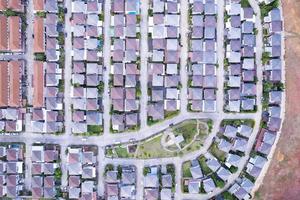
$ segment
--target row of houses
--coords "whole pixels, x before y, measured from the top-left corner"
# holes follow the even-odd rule
[[[23,122],[25,111],[23,107],[24,103],[23,97],[24,93],[23,80],[24,82],[24,62],[20,60],[14,60],[10,61],[0,61],[0,88],[1,92],[0,97],[0,132],[18,132],[22,131],[23,127]]]
[[[227,70],[225,76],[225,110],[231,112],[249,112],[256,110],[256,86],[257,76],[255,59],[256,49],[256,40],[255,17],[254,12],[250,5],[243,8],[240,2],[232,1],[226,4],[225,20],[226,36],[225,35],[226,53],[224,65]]]
[[[199,0],[195,1],[191,0],[189,2],[190,7],[189,10],[189,26],[190,30],[189,37],[189,63],[188,74],[189,78],[188,85],[188,97],[189,101],[188,106],[188,111],[199,112],[216,112],[216,90],[217,86],[216,67],[217,62],[216,45],[217,7],[215,0],[205,0],[207,1]]]
[[[180,73],[180,27],[180,2],[176,0],[166,0],[168,1],[160,0],[155,0],[150,5],[148,32],[148,43],[150,54],[150,58],[148,66],[148,92],[149,98],[147,112],[148,110],[148,123],[150,123],[162,120],[170,115],[170,114],[179,112],[180,107]]]
[[[1,12],[5,11],[9,9],[16,12],[24,12],[24,5],[22,0],[2,0],[0,3],[0,10]]]
[[[105,198],[108,199],[118,200],[119,199],[127,199],[132,200],[136,199],[136,167],[134,166],[125,166],[121,165],[117,166],[111,165],[110,164],[106,166],[105,175]]]
[[[236,181],[230,188],[228,192],[239,199],[251,199],[252,190],[254,183],[260,176],[269,158],[269,155],[278,136],[278,132],[280,131],[281,127],[283,112],[282,106],[283,100],[283,85],[284,83],[282,78],[283,52],[282,53],[283,45],[283,36],[282,12],[280,8],[274,8],[263,18],[264,38],[264,47],[265,53],[263,53],[264,74],[263,87],[263,98],[262,102],[263,106],[261,129],[257,135],[256,142],[253,148],[253,152],[244,170],[245,174],[238,179]],[[268,3],[273,1],[267,2]]]
[[[0,44],[0,53],[13,52],[22,52],[24,49],[24,44],[22,30],[22,18],[19,16],[7,16],[3,14],[0,13],[0,27],[1,31]]]
[[[82,134],[92,132],[93,130],[97,130],[97,135],[102,130],[103,122],[103,108],[102,103],[103,81],[102,51],[103,45],[103,20],[101,16],[103,15],[103,5],[102,1],[95,0],[91,1],[74,0],[72,3],[71,33],[72,31],[72,51],[71,53],[73,62],[72,73],[72,84],[71,88],[72,106],[72,132],[75,134]]]
[[[67,148],[67,161],[68,185],[67,190],[69,199],[82,199],[97,200],[97,175],[98,177],[97,171],[98,163],[96,155],[97,155],[97,147],[91,146],[78,146],[74,147],[72,146]]]
[[[24,158],[25,145],[14,143],[9,144],[1,144],[0,147],[0,198],[3,199],[7,198],[12,199],[16,199],[23,194],[24,190],[25,190],[24,186],[25,170],[25,156]]]
[[[31,120],[31,127],[33,132],[40,133],[55,133],[62,132],[64,128],[63,105],[63,92],[64,88],[63,81],[64,53],[64,43],[63,24],[64,22],[62,18],[64,16],[63,9],[63,5],[56,1],[50,1],[33,1],[35,14],[33,24],[34,37],[33,44],[33,50],[35,58],[33,64],[32,91],[33,95],[31,113],[32,113]]]
[[[174,192],[175,181],[175,177],[174,172],[175,174],[175,169],[173,165],[172,164],[168,164],[168,165],[155,166],[145,167],[144,170],[144,199],[147,200],[154,200],[158,199],[165,200],[170,200],[174,199]]]
[[[131,130],[135,130],[139,128],[140,121],[139,117],[140,101],[139,102],[140,94],[140,83],[139,79],[140,73],[139,69],[140,67],[140,40],[141,36],[140,29],[140,8],[139,1],[135,0],[126,1],[122,0],[114,0],[112,3],[111,27],[112,31],[112,39],[111,49],[112,53],[111,62],[112,62],[110,86],[111,106],[111,127],[112,131],[121,132],[129,129]]]
[[[60,186],[59,184],[61,180],[60,179],[61,174],[60,163],[60,149],[58,145],[48,144],[40,144],[36,145],[33,145],[31,149],[31,160],[32,162],[31,167],[31,171],[32,177],[31,184],[32,198],[54,198],[58,195],[57,191]]]

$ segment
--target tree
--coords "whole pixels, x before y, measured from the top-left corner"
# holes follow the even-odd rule
[[[56,180],[60,180],[62,176],[62,172],[61,168],[56,168],[54,174]]]

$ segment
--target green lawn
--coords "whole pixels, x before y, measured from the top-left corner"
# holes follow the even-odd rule
[[[221,122],[221,126],[231,125],[233,126],[237,126],[235,127],[242,125],[247,125],[253,128],[255,123],[255,121],[251,119],[237,119],[239,120],[231,119],[226,119],[228,120],[224,120]]]
[[[87,127],[87,131],[92,134],[100,135],[103,131],[103,127],[99,125],[88,125]]]
[[[135,155],[128,153],[128,152],[126,147],[124,147],[118,146],[120,147],[115,147],[115,151],[118,157],[121,158],[131,158]]]
[[[207,165],[205,161],[206,161],[205,157],[204,156],[200,156],[198,159],[202,170],[203,172],[203,174],[207,175],[211,173],[212,173],[212,171]]]
[[[182,170],[183,178],[187,178],[192,177],[192,175],[190,171],[191,166],[191,162],[189,161],[185,161],[187,162],[184,162],[182,166]]]
[[[191,143],[194,138],[196,134],[198,134],[197,124],[197,120],[190,120],[183,122],[178,125],[176,125],[173,129],[174,134],[175,136],[182,135],[184,137],[184,141],[181,144],[182,147],[186,146],[187,144]]]
[[[213,155],[220,161],[225,162],[226,158],[226,153],[218,149],[217,143],[214,142],[209,149],[209,152]]]
[[[137,158],[144,159],[151,158],[155,158],[170,157],[175,156],[178,154],[166,151],[165,151],[161,145],[161,141],[162,135],[158,135],[160,136],[155,136],[155,137],[151,139],[146,141],[140,145],[139,145],[137,154]]]

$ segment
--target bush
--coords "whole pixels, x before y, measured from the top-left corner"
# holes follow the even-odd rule
[[[42,18],[46,18],[46,12],[44,12],[40,11],[36,13],[36,15]]]
[[[42,61],[46,61],[46,55],[43,53],[35,53],[35,60]]]
[[[56,180],[60,180],[62,176],[62,172],[61,168],[56,168],[54,174]]]
[[[276,0],[268,4],[266,4],[263,2],[258,6],[260,6],[261,14],[261,18],[262,18],[266,17],[271,10],[278,7],[279,5],[279,0]]]
[[[151,172],[151,171],[150,167],[144,167],[143,172],[144,177],[145,176],[149,173]]]
[[[245,8],[246,7],[251,7],[250,2],[249,4],[248,0],[241,0],[241,7]]]
[[[103,94],[104,88],[104,82],[100,81],[97,87],[98,91],[99,94]]]
[[[88,132],[98,134],[102,132],[103,130],[102,126],[98,125],[88,125],[87,128]]]

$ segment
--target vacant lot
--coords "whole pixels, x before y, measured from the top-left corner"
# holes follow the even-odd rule
[[[285,121],[283,125],[283,130],[272,161],[268,171],[265,177],[262,185],[256,195],[256,199],[271,200],[298,200],[300,197],[300,172],[299,168],[300,164],[300,105],[299,101],[300,99],[300,23],[300,0],[282,0],[284,11],[286,38],[286,89],[287,94],[286,105],[286,112]]]

